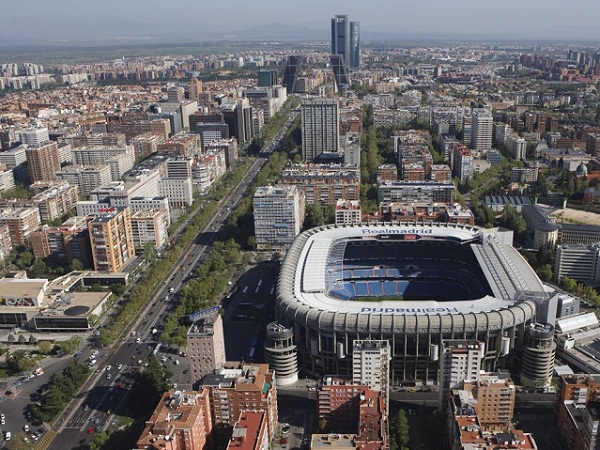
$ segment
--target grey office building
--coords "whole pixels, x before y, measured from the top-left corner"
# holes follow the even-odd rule
[[[337,99],[323,98],[311,98],[302,100],[301,110],[302,128],[302,156],[305,161],[312,161],[324,152],[339,152],[339,104]]]

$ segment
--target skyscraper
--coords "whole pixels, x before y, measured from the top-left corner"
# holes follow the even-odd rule
[[[302,99],[301,113],[302,123],[302,153],[304,161],[312,161],[324,152],[338,152],[339,148],[339,104],[337,99],[317,98]]]
[[[349,64],[351,68],[358,68],[361,62],[360,47],[360,27],[359,22],[350,22],[350,59]]]
[[[296,82],[299,76],[302,72],[304,63],[304,59],[302,56],[294,55],[290,55],[287,59],[282,85],[286,88],[287,94],[291,94],[295,92],[295,88]]]
[[[331,41],[332,49],[331,53],[334,55],[341,55],[343,58],[343,64],[348,65],[350,61],[350,23],[347,15],[336,15],[331,21]]]

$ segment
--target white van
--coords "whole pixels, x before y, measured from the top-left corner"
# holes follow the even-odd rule
[[[12,435],[10,431],[6,431],[4,435],[5,436],[5,440],[8,441],[11,439]]]

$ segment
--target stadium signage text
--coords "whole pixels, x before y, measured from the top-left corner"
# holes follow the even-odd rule
[[[385,234],[428,234],[432,234],[434,229],[430,228],[429,229],[423,228],[401,229],[375,229],[363,228],[362,231],[363,235],[369,235],[376,234],[374,235]]]
[[[459,310],[456,308],[437,308],[433,307],[427,308],[386,308],[366,307],[362,307],[361,313],[422,313],[459,313]]]

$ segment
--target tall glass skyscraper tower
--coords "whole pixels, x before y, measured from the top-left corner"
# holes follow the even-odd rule
[[[358,68],[361,62],[360,49],[360,29],[359,22],[350,22],[350,44],[349,55],[350,61],[349,59],[348,63],[351,68]]]
[[[348,66],[350,62],[349,54],[350,50],[350,23],[347,15],[336,15],[331,21],[331,26],[332,48],[331,53],[334,55],[339,55],[343,57],[343,64]]]

